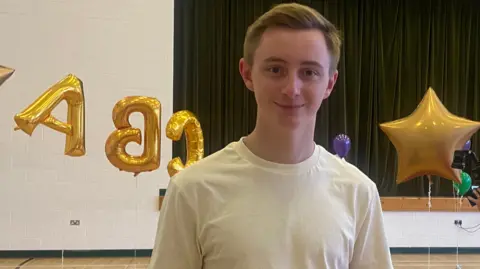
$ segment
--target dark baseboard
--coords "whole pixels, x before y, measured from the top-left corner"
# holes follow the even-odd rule
[[[86,257],[151,257],[152,249],[142,249],[134,250],[126,249],[124,250],[63,250],[63,257],[71,258]],[[11,251],[0,250],[0,258],[56,258],[62,257],[62,250],[9,250]],[[458,249],[454,247],[433,247],[429,249],[425,247],[394,247],[390,249],[392,254],[428,254],[429,252],[432,254],[456,254]],[[458,250],[458,254],[480,254],[480,248],[470,248],[460,247]]]
[[[151,257],[152,249],[140,249],[136,250],[126,249],[120,249],[118,250],[65,250],[62,252],[62,250],[0,250],[0,258],[53,258],[62,257],[63,253],[63,257],[105,257]]]

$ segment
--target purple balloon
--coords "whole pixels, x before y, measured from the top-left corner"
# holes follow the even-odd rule
[[[463,148],[463,150],[470,150],[471,148],[471,140],[468,140],[465,144]]]
[[[351,144],[350,138],[346,135],[344,134],[340,134],[335,137],[333,145],[334,147],[335,153],[341,158],[345,158],[350,150]]]

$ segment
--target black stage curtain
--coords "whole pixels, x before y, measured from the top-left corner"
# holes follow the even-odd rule
[[[428,184],[426,178],[419,178],[399,185],[395,185],[396,153],[394,148],[377,124],[407,116],[415,109],[429,86],[433,87],[447,109],[456,115],[480,121],[480,0],[450,0],[306,0],[297,2],[308,5],[316,9],[341,29],[344,41],[337,85],[333,94],[323,105],[318,114],[315,140],[329,150],[332,150],[332,140],[338,133],[345,133],[352,139],[352,149],[347,159],[375,181],[382,196],[426,196]],[[209,155],[251,131],[254,127],[256,108],[254,97],[244,86],[238,71],[238,62],[242,55],[242,46],[247,27],[259,16],[275,4],[293,1],[241,0],[175,0],[174,75],[174,111],[189,110],[196,114],[201,123],[205,139],[205,154]],[[433,196],[452,196],[452,181],[434,178]],[[185,144],[177,141],[174,146],[173,154],[185,160]],[[474,151],[480,151],[480,134],[475,134],[472,141]]]

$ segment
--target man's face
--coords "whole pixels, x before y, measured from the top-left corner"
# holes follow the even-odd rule
[[[329,74],[330,62],[330,57],[323,33],[317,30],[270,29],[264,33],[257,49],[254,54],[253,66],[249,66],[242,58],[240,62],[240,71],[247,87],[254,92],[258,107],[258,114],[260,122],[268,122],[292,129],[297,127],[310,125],[315,123],[316,115],[323,100],[329,96],[336,81],[337,73]]]

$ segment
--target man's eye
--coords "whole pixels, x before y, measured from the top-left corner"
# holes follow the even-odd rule
[[[270,67],[268,70],[273,73],[277,74],[281,72],[281,71],[280,67]]]
[[[319,74],[317,71],[313,70],[305,70],[304,73],[304,75],[309,77],[312,76],[318,76]]]

